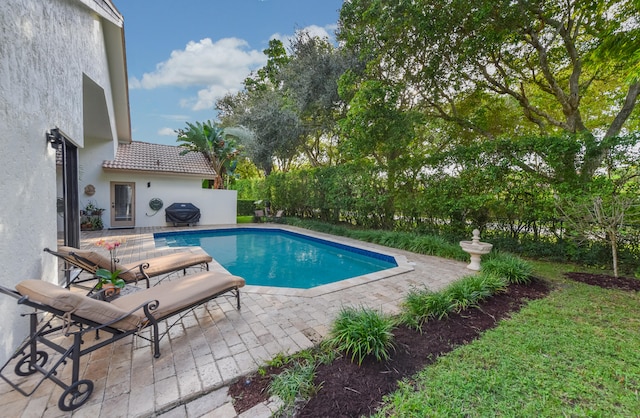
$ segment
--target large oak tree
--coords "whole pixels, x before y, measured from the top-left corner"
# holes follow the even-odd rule
[[[569,138],[571,139],[551,152],[528,139],[519,148],[503,147],[503,151],[509,153],[514,165],[551,183],[580,183],[589,182],[612,149],[618,145],[616,138],[637,126],[633,116],[640,85],[637,78],[640,46],[640,37],[638,5],[634,0],[613,1],[597,0],[349,0],[341,10],[339,36],[348,48],[356,50],[368,63],[368,77],[402,83],[425,114],[451,123],[479,138],[499,142],[507,137],[515,144],[520,137]],[[478,109],[497,101],[519,109],[518,116],[507,124],[499,117],[478,118]]]

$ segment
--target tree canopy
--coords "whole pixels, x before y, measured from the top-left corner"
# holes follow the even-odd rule
[[[240,152],[237,141],[239,137],[224,129],[217,124],[211,121],[206,122],[186,123],[186,129],[180,129],[176,131],[177,135],[177,140],[184,149],[181,153],[181,155],[191,152],[201,152],[205,157],[217,175],[215,179],[213,188],[218,189],[224,188],[224,180],[226,175],[233,171],[236,163],[236,159]]]
[[[562,149],[563,167],[554,166],[547,154],[533,149],[519,148],[519,159],[510,155],[513,164],[526,171],[541,174],[551,182],[589,181],[611,150],[614,138],[637,126],[637,121],[630,120],[640,88],[636,75],[639,61],[638,6],[635,1],[579,0],[478,0],[430,0],[416,1],[352,0],[344,4],[341,10],[339,36],[347,48],[356,50],[368,63],[366,77],[402,83],[415,98],[415,107],[422,109],[425,115],[452,123],[481,140],[494,140],[508,136],[512,141],[511,152],[519,137],[572,137],[575,144]],[[499,115],[478,112],[482,109],[490,109],[496,103],[509,112],[509,123],[505,124]]]
[[[346,110],[346,104],[338,95],[338,80],[346,70],[357,65],[353,55],[333,46],[327,39],[310,36],[307,32],[299,31],[291,43],[288,53],[280,40],[272,40],[264,51],[268,58],[267,64],[245,80],[245,90],[237,94],[228,95],[218,101],[217,106],[223,124],[243,125],[255,133],[255,142],[247,150],[255,164],[268,173],[272,171],[274,162],[279,169],[286,171],[299,161],[314,166],[330,164],[336,159],[337,131],[337,122]]]

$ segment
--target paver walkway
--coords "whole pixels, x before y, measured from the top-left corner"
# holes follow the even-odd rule
[[[227,394],[227,386],[240,376],[252,372],[279,353],[293,353],[312,346],[326,336],[336,314],[345,306],[365,306],[391,313],[399,312],[398,305],[412,287],[425,287],[435,291],[470,272],[465,263],[392,249],[349,239],[305,231],[314,236],[329,237],[333,240],[394,255],[406,262],[414,270],[385,278],[360,282],[345,288],[341,283],[323,292],[303,292],[253,286],[243,287],[241,295],[242,311],[235,310],[233,299],[219,298],[201,306],[181,320],[161,342],[161,358],[153,359],[149,343],[139,338],[126,338],[83,357],[82,378],[94,380],[95,389],[88,402],[72,414],[60,411],[56,405],[63,390],[48,380],[29,398],[23,397],[4,382],[0,382],[0,415],[15,417],[164,417],[235,417],[236,413]],[[203,251],[198,248],[155,248],[153,232],[214,228],[210,227],[186,228],[174,227],[83,232],[82,247],[102,251],[94,245],[99,238],[126,239],[125,243],[118,251],[118,256],[123,263],[178,251]],[[246,417],[268,417],[271,413],[267,405],[260,405],[241,416]],[[275,227],[299,231],[295,228],[279,225]],[[223,269],[214,262],[211,270]],[[69,372],[70,367],[65,367],[62,376]],[[42,257],[54,257],[45,253]]]

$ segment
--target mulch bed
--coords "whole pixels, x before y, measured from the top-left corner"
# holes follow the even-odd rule
[[[373,413],[380,404],[384,395],[396,390],[398,381],[415,373],[432,363],[441,355],[448,353],[458,346],[471,342],[485,330],[495,327],[498,321],[519,310],[527,301],[544,297],[551,290],[542,280],[535,280],[529,285],[511,285],[506,293],[496,295],[482,303],[480,307],[467,310],[459,314],[452,314],[446,319],[426,323],[420,333],[402,326],[394,331],[396,349],[389,361],[379,363],[368,357],[359,367],[346,357],[340,357],[330,364],[317,366],[314,384],[322,389],[297,413],[297,417],[356,417]],[[230,388],[229,394],[234,400],[234,405],[238,413],[244,412],[258,403],[268,399],[268,386],[272,375],[280,373],[282,369],[269,367],[265,376],[253,375],[242,378]],[[565,273],[568,279],[606,288],[640,292],[640,280],[629,278],[587,273]]]
[[[492,297],[483,302],[479,308],[472,308],[439,321],[430,321],[425,324],[421,333],[402,326],[394,331],[396,349],[392,353],[392,358],[385,362],[378,362],[371,358],[366,358],[361,366],[356,365],[347,357],[340,357],[330,364],[317,366],[314,384],[322,389],[297,413],[298,417],[353,417],[373,413],[380,404],[384,395],[396,390],[398,381],[417,372],[435,361],[440,355],[448,353],[458,346],[474,340],[485,330],[495,327],[498,321],[509,316],[529,300],[543,298],[549,291],[548,286],[542,280],[534,280],[530,285],[510,285],[507,292]],[[268,387],[270,376],[279,373],[277,369],[268,369],[265,376],[254,375],[244,377],[230,387],[229,394],[233,398],[236,411],[240,413],[269,398]]]
[[[598,274],[575,272],[565,273],[566,277],[572,280],[609,289],[616,289],[630,291],[640,291],[640,280],[634,278],[620,277],[615,277],[603,274]]]

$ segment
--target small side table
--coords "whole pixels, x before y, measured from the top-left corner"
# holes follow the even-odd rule
[[[110,294],[111,289],[102,289],[89,296],[95,299],[110,302],[122,296],[137,292],[142,290],[142,288],[132,285],[127,284],[123,289],[122,287],[118,293]]]

